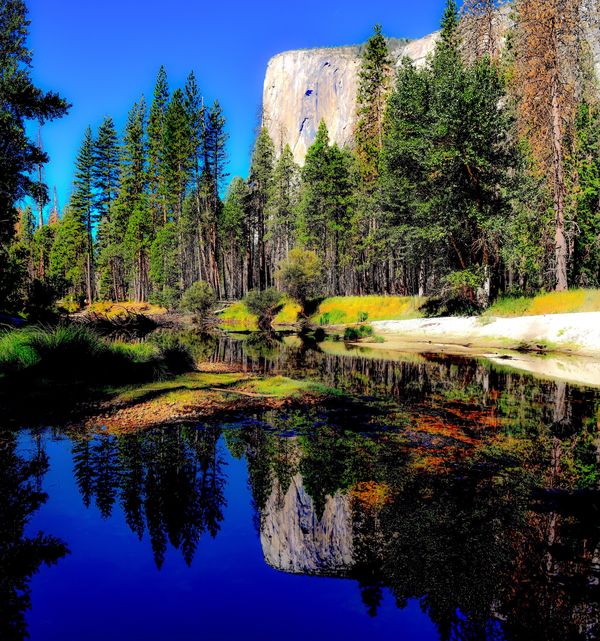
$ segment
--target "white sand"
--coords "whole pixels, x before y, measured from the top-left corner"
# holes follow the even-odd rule
[[[371,323],[376,333],[381,335],[392,344],[394,341],[458,345],[469,347],[492,347],[508,349],[522,347],[533,349],[537,347],[551,351],[580,354],[600,357],[600,312],[563,314],[509,318],[475,317],[454,317],[434,319],[421,319],[402,321],[380,321]]]

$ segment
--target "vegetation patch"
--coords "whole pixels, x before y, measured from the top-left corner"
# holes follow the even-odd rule
[[[543,293],[533,297],[501,297],[485,312],[485,316],[510,317],[555,314],[591,312],[600,312],[600,290],[594,289],[576,289],[571,291]]]
[[[105,428],[113,432],[122,432],[164,424],[193,420],[224,413],[263,408],[278,408],[290,402],[311,403],[326,397],[339,396],[342,392],[310,381],[292,379],[280,376],[264,378],[245,373],[206,373],[194,372],[165,381],[121,388],[107,388],[102,391],[111,398],[99,405],[97,413],[84,420],[84,427],[92,429]]]
[[[15,379],[22,383],[38,379],[63,382],[91,382],[140,380],[161,378],[170,374],[193,369],[194,363],[188,350],[180,345],[164,347],[146,343],[132,343],[112,342],[102,338],[88,328],[74,324],[50,328],[33,327],[6,332],[0,335],[0,377],[9,380]]]
[[[142,314],[147,316],[167,314],[167,310],[163,307],[145,302],[137,302],[129,301],[116,303],[116,302],[101,301],[94,303],[85,310],[88,312],[98,314],[111,318],[122,316],[128,314]]]
[[[368,321],[389,320],[399,320],[417,318],[423,315],[418,311],[424,299],[417,297],[383,296],[342,296],[327,298],[321,304],[317,313],[310,319],[317,324],[326,325],[350,324]]]

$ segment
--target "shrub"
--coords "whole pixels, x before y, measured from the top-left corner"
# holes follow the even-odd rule
[[[361,325],[359,326],[347,327],[344,334],[344,340],[350,342],[359,340],[366,337],[370,337],[374,335],[374,331],[372,326],[368,325]]]
[[[203,323],[207,322],[214,307],[217,299],[214,291],[208,283],[203,281],[197,281],[190,286],[184,293],[181,300],[181,309],[193,314],[198,322]]]
[[[364,323],[368,320],[369,316],[368,312],[360,311],[358,315],[358,322],[360,323]]]
[[[320,260],[315,252],[296,248],[291,251],[287,260],[282,262],[278,274],[285,292],[301,306],[303,315],[306,315],[306,308],[309,301],[318,297],[322,292],[322,282],[323,268]]]
[[[257,316],[259,328],[265,331],[269,331],[275,317],[282,308],[283,295],[273,288],[262,291],[253,290],[248,293],[244,301],[249,312]]]
[[[164,287],[161,291],[154,293],[150,300],[151,303],[158,306],[163,307],[169,311],[176,310],[181,301],[179,292],[177,289],[170,287]]]

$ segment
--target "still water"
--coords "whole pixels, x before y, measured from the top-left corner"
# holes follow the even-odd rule
[[[202,339],[196,346],[207,359],[265,372],[308,376],[352,394],[352,400],[337,399],[325,405],[229,416],[203,424],[163,427],[123,436],[50,428],[0,432],[0,639],[46,641],[207,639],[294,640],[321,639],[509,640],[600,639],[600,396],[594,391],[530,377],[471,359],[436,356],[396,356],[345,351],[339,344],[303,344],[294,339],[269,344],[225,339]]]

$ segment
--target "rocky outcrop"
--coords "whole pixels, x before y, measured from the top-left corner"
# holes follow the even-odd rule
[[[268,64],[263,93],[263,118],[279,151],[288,143],[293,151],[296,162],[302,163],[308,149],[314,140],[320,121],[324,120],[328,128],[331,140],[343,147],[351,142],[356,121],[356,98],[362,47],[357,46],[293,51],[282,53],[272,58]],[[390,40],[390,49],[393,60],[397,64],[405,55],[421,65],[433,50],[438,34],[433,34],[421,39],[410,42],[405,40]]]
[[[337,492],[334,497],[328,497],[322,517],[317,513],[313,499],[306,493],[301,475],[296,475],[284,495],[276,480],[267,504],[261,514],[260,538],[265,561],[273,568],[290,573],[329,576],[347,576],[353,564],[352,521],[349,496]]]

